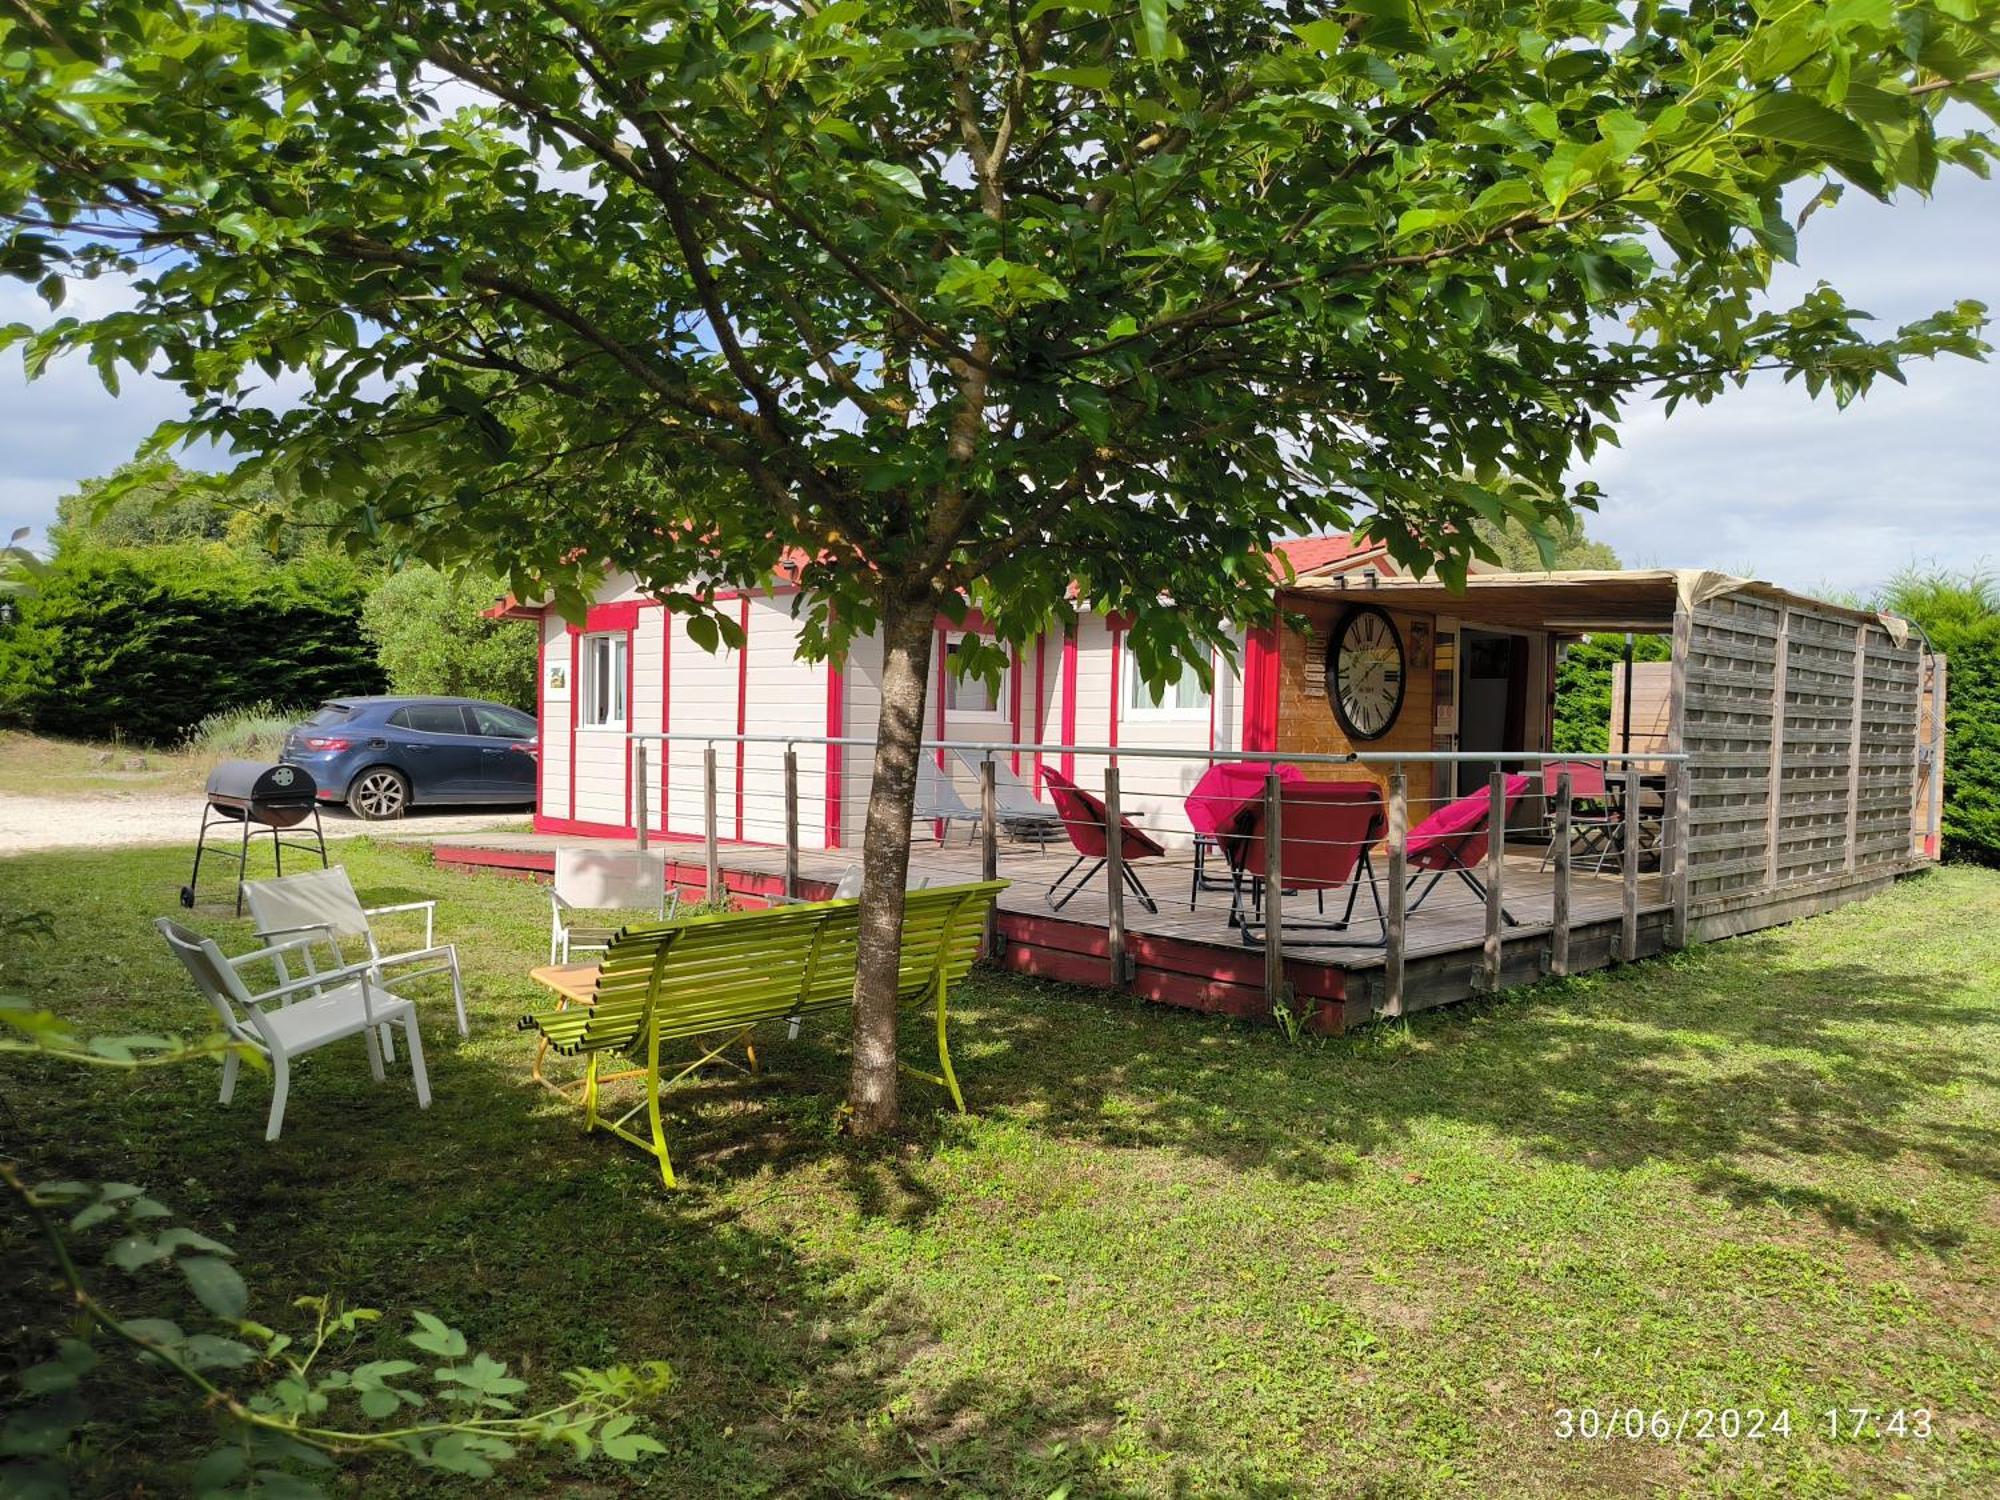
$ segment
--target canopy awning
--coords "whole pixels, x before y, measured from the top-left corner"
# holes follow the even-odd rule
[[[1458,616],[1477,623],[1566,634],[1607,632],[1668,633],[1677,605],[1692,606],[1723,594],[1739,592],[1861,620],[1879,621],[1895,635],[1904,622],[1870,612],[1794,594],[1766,582],[1705,570],[1650,569],[1621,571],[1581,570],[1540,573],[1490,573],[1469,575],[1462,589],[1453,589],[1435,578],[1381,577],[1349,574],[1297,580],[1284,594],[1318,601],[1375,602],[1387,607]]]

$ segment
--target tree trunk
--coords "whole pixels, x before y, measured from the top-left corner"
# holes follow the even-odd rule
[[[891,598],[883,612],[884,658],[876,751],[866,823],[853,1029],[853,1068],[849,1099],[854,1133],[865,1136],[892,1128],[898,1121],[897,998],[904,903],[918,766],[934,640],[934,609],[928,600],[916,602]]]

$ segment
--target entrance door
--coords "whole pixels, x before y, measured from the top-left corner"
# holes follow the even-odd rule
[[[1459,749],[1466,753],[1524,751],[1530,643],[1525,636],[1464,629],[1460,639]],[[1484,787],[1498,762],[1463,762],[1459,764],[1457,794],[1462,796]]]

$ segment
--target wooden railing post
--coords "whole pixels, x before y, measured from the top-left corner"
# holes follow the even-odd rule
[[[704,846],[706,865],[705,900],[712,903],[719,898],[722,886],[718,837],[717,786],[717,755],[715,745],[711,742],[704,749]]]
[[[784,748],[783,778],[785,835],[784,840],[784,876],[783,895],[787,904],[799,900],[799,797],[796,747],[788,741]]]
[[[1503,951],[1503,888],[1506,829],[1506,772],[1497,768],[1490,774],[1485,883],[1485,931],[1483,945],[1483,983],[1487,994],[1500,989]]]
[[[1123,988],[1127,978],[1124,891],[1125,874],[1122,847],[1119,770],[1112,764],[1104,773],[1104,803],[1107,829],[1106,844],[1107,946],[1112,988]]]
[[[1552,897],[1552,926],[1549,948],[1549,972],[1556,976],[1566,976],[1570,970],[1572,838],[1572,790],[1570,773],[1564,770],[1558,777],[1555,795],[1553,842],[1554,887]]]
[[[1639,867],[1640,841],[1640,772],[1628,762],[1624,777],[1623,816],[1621,838],[1622,914],[1619,957],[1626,963],[1636,961],[1638,953]]]
[[[997,774],[992,752],[988,750],[980,766],[980,800],[981,880],[990,881],[997,879],[998,845],[997,802]],[[988,902],[985,923],[984,952],[990,956],[997,955],[997,902]]]
[[[1846,814],[1844,868],[1851,873],[1857,868],[1862,769],[1861,762],[1864,745],[1864,697],[1867,691],[1866,668],[1870,626],[1864,621],[1857,624],[1854,643],[1855,660],[1852,681],[1852,697],[1846,795]]]
[[[636,830],[636,849],[643,854],[648,848],[649,796],[648,757],[645,742],[636,740],[631,743],[632,768]]]
[[[1264,790],[1264,849],[1265,859],[1264,892],[1264,964],[1267,999],[1271,1007],[1289,1006],[1290,998],[1285,978],[1283,943],[1283,859],[1282,784],[1274,766],[1267,769]]]
[[[1409,827],[1406,774],[1401,762],[1391,767],[1389,778],[1387,848],[1388,858],[1384,966],[1385,989],[1383,1015],[1398,1018],[1404,1014],[1406,903],[1408,877],[1407,848]]]

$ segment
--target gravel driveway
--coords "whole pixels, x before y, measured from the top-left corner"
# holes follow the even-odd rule
[[[96,848],[132,844],[185,844],[191,849],[200,826],[205,799],[191,794],[113,795],[49,797],[0,793],[0,855],[64,848]],[[369,833],[415,834],[472,831],[519,824],[529,815],[524,807],[443,811],[414,810],[406,819],[380,824],[365,823],[342,808],[327,808],[321,815],[327,839]]]

